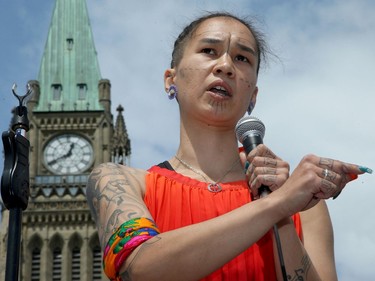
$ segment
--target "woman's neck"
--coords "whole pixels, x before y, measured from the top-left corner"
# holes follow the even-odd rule
[[[203,126],[198,126],[191,123],[187,127],[182,124],[180,128],[180,145],[177,151],[176,155],[180,160],[173,158],[170,161],[177,171],[197,179],[202,178],[194,169],[202,172],[208,178],[212,181],[216,181],[222,177],[226,172],[227,174],[223,180],[224,182],[229,181],[244,179],[243,167],[239,159],[238,144],[235,136],[234,129],[221,127]],[[189,165],[182,165],[181,160]],[[189,168],[190,165],[193,169]]]

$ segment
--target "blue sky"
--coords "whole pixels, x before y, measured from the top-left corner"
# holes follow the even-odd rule
[[[276,153],[295,167],[304,155],[311,153],[368,166],[375,169],[375,112],[375,85],[374,80],[375,48],[375,2],[370,0],[302,1],[253,1],[249,0],[227,1],[219,0],[193,1],[165,0],[159,1],[145,0],[129,1],[115,0],[109,1],[87,0],[102,78],[111,79],[113,113],[118,104],[123,104],[128,132],[132,141],[132,166],[144,168],[169,158],[175,153],[178,143],[178,114],[176,101],[169,101],[164,93],[163,74],[169,64],[171,47],[175,38],[183,26],[206,10],[227,10],[236,14],[255,16],[276,55],[261,72],[258,84],[260,90],[254,115],[262,119],[267,128],[264,142]],[[41,58],[55,1],[35,0],[14,0],[0,3],[0,37],[0,129],[5,132],[9,125],[11,107],[17,104],[11,92],[13,82],[18,83],[18,92],[23,93],[28,80],[37,79]],[[347,187],[337,200],[328,202],[334,227],[336,259],[340,280],[344,281],[361,280],[372,280],[375,273],[375,228],[373,202],[375,195],[375,175],[363,175]]]

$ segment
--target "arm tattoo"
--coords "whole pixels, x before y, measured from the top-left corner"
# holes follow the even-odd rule
[[[93,170],[88,179],[87,187],[86,189],[86,193],[88,204],[92,214],[94,220],[97,221],[98,216],[99,212],[99,209],[97,205],[97,201],[93,199],[95,199],[99,197],[100,192],[97,187],[97,183],[100,178],[101,169],[96,169],[98,170]]]
[[[121,223],[118,218],[123,212],[122,210],[116,209],[111,215],[108,220],[108,222],[106,226],[102,226],[102,225],[99,226],[102,234],[101,237],[101,245],[105,246],[108,240],[107,237],[109,237],[115,232],[116,228],[116,226],[120,225]]]
[[[101,165],[92,172],[89,177],[86,194],[89,207],[98,228],[101,245],[104,247],[109,238],[120,224],[125,220],[127,220],[144,213],[141,205],[137,197],[137,192],[134,184],[140,184],[139,180],[128,173],[124,173],[121,167],[115,164],[106,164],[106,166]],[[100,221],[106,218],[106,221]]]
[[[297,269],[294,270],[294,275],[289,275],[287,276],[288,280],[293,281],[302,281],[306,280],[308,273],[308,272],[311,267],[311,261],[308,255],[304,255],[301,260],[301,267]]]

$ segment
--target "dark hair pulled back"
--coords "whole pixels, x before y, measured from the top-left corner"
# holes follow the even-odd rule
[[[260,66],[261,61],[265,60],[268,52],[269,52],[267,44],[264,38],[264,34],[255,28],[253,21],[247,19],[243,19],[236,16],[227,12],[210,12],[203,16],[198,18],[185,27],[174,42],[174,46],[172,54],[171,67],[174,68],[179,64],[181,60],[187,43],[191,38],[196,30],[200,25],[200,24],[209,19],[214,18],[221,17],[225,17],[233,19],[240,22],[246,26],[250,31],[254,37],[256,44],[257,51],[258,55],[258,60],[257,73],[259,72]]]

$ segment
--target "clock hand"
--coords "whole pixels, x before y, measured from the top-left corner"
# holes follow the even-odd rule
[[[60,159],[58,158],[59,159],[55,159],[47,163],[49,165],[54,165],[54,164],[58,162],[56,161]]]
[[[67,157],[65,156],[67,155],[63,155],[59,157],[47,163],[47,164],[52,165],[56,163],[60,160]]]
[[[72,155],[72,152],[74,148],[75,144],[73,143],[71,143],[70,148],[68,152],[64,157],[64,158],[69,157]]]
[[[71,143],[69,151],[65,154],[47,163],[49,165],[53,165],[59,161],[59,160],[64,159],[72,155],[72,151],[75,145],[74,143]]]

